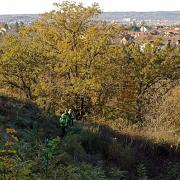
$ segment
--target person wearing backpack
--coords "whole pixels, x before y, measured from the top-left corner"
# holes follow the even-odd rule
[[[66,128],[68,127],[70,121],[70,117],[66,109],[65,113],[62,114],[59,120],[60,125],[62,132],[62,136],[64,136],[66,132]]]
[[[70,117],[70,126],[73,126],[74,124],[74,120],[76,119],[75,114],[75,112],[71,109],[69,109],[68,113]]]

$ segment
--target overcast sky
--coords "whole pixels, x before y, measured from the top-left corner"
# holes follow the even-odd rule
[[[73,1],[79,2],[83,2],[85,6],[86,5],[89,5],[93,3],[93,2],[97,2],[101,5],[100,6],[103,11],[175,11],[180,10],[180,0],[75,0]],[[49,11],[53,9],[53,5],[51,5],[55,2],[63,2],[60,0],[0,0],[0,14],[28,14],[41,13]]]

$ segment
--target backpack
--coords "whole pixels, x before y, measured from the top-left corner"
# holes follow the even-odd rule
[[[60,121],[60,126],[67,126],[67,118],[65,114],[63,114],[60,118],[59,123]]]

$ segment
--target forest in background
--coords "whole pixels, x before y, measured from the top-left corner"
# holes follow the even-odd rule
[[[0,135],[0,179],[11,179],[79,179],[139,179],[143,180],[148,179],[178,180],[180,176],[180,154],[179,150],[180,120],[180,46],[170,45],[161,49],[162,39],[158,38],[153,42],[147,39],[142,49],[142,44],[136,43],[121,44],[120,41],[124,28],[116,23],[109,23],[92,19],[101,13],[100,7],[96,3],[88,7],[70,2],[55,4],[55,10],[44,14],[36,21],[29,25],[22,25],[18,33],[6,35],[1,41],[0,60]],[[64,138],[60,138],[60,128],[58,124],[58,119],[64,110],[69,108],[77,109],[82,116],[73,128],[69,129],[67,134]]]

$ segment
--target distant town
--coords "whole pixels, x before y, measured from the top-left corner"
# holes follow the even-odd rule
[[[99,17],[98,15],[98,19],[104,20],[110,22],[114,21],[123,24],[131,24],[134,22],[136,22],[138,24],[142,22],[143,21],[150,25],[165,25],[167,26],[176,25],[180,24],[180,11],[156,11],[154,12],[103,12]],[[0,22],[11,24],[12,23],[18,22],[22,22],[28,24],[39,18],[39,15],[37,14],[21,14],[19,15],[0,15]]]
[[[143,42],[148,39],[153,42],[157,38],[162,38],[164,43],[163,42],[162,47],[169,45],[169,44],[180,45],[180,11],[161,11],[157,12],[104,12],[99,16],[94,18],[96,19],[109,22],[110,23],[116,23],[121,25],[124,27],[124,31],[121,36],[120,42],[124,44],[128,43],[137,42]],[[30,24],[39,18],[39,14],[27,14],[23,15],[0,15],[0,37],[1,37],[8,33],[15,33],[19,31],[19,27],[24,24]]]

